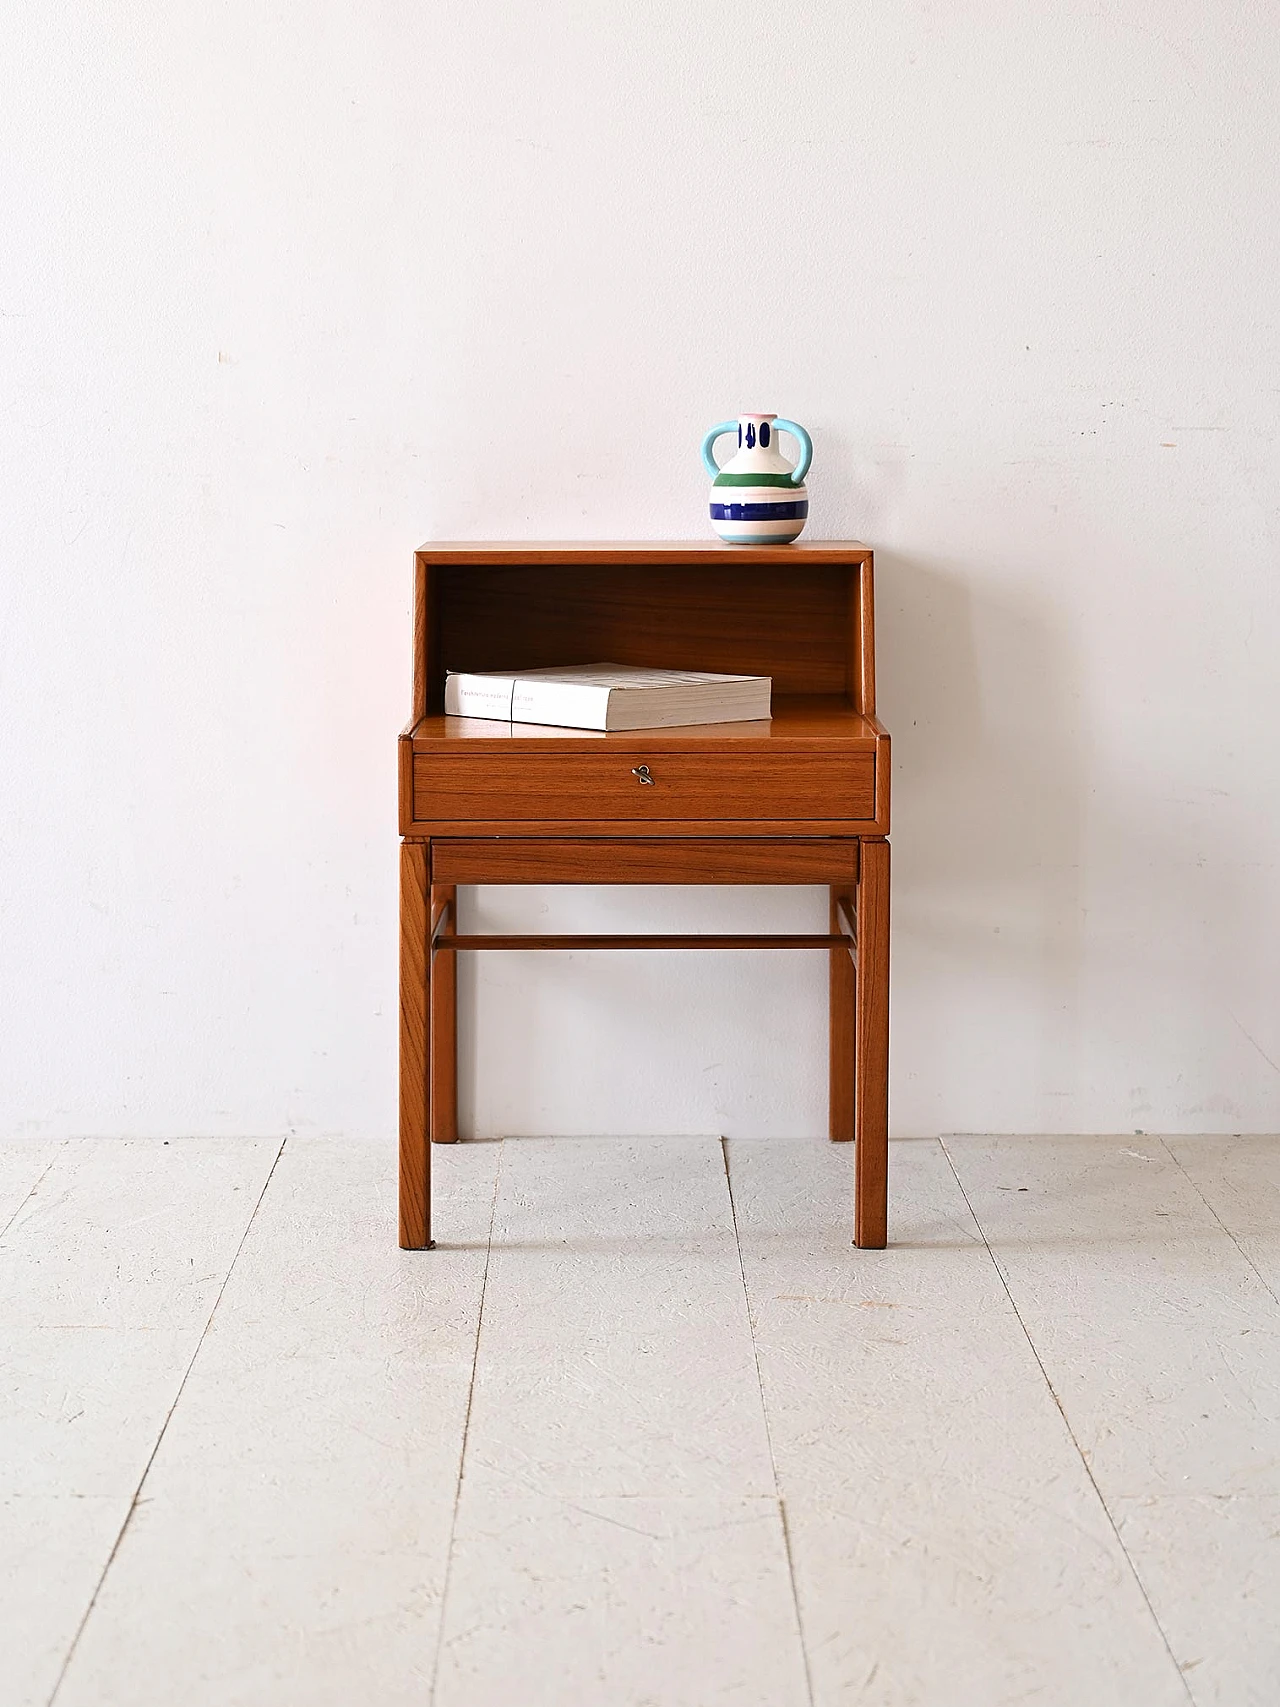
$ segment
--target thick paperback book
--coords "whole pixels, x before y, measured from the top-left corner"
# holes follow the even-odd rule
[[[517,672],[447,673],[444,710],[451,715],[607,731],[769,719],[772,679],[768,677],[654,669],[605,663]]]

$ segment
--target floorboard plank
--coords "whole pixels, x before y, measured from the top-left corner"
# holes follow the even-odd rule
[[[0,1235],[20,1208],[63,1146],[61,1141],[15,1139],[0,1141]]]
[[[279,1148],[279,1140],[220,1139],[136,1140],[76,1139],[63,1146],[33,1192],[24,1200],[0,1241],[0,1326],[174,1329],[203,1329]]]
[[[434,1656],[473,1355],[499,1145],[463,1145],[436,1161],[437,1198],[454,1238],[449,1251],[403,1252],[396,1247],[394,1155],[391,1146],[295,1139],[286,1146],[142,1490],[140,1501],[67,1671],[57,1707],[134,1707],[276,1707],[283,1701],[337,1707],[360,1701],[422,1707]]]
[[[0,1654],[15,1657],[15,1699],[45,1701],[71,1648],[269,1173],[279,1142],[73,1140],[55,1147],[30,1183],[0,1239],[0,1498],[5,1498],[0,1536],[0,1573],[12,1587],[5,1615],[29,1630],[17,1648],[0,1640]]]
[[[34,1494],[0,1499],[0,1702],[5,1707],[45,1707],[55,1686],[75,1630],[91,1600],[103,1568],[128,1513],[133,1490],[115,1497]]]
[[[55,1327],[4,1327],[0,1329],[0,1497],[15,1495],[67,1496],[72,1498],[133,1497],[199,1340],[197,1331]]]
[[[806,1707],[807,1691],[791,1596],[784,1537],[775,1500],[726,1496],[563,1499],[552,1495],[495,1496],[467,1492],[459,1514],[460,1547],[451,1572],[447,1621],[434,1707],[708,1707]]]
[[[1274,1161],[1266,1146],[1214,1154],[1203,1140],[1135,1138],[947,1139],[949,1152],[1034,1344],[1199,1707],[1276,1700],[1275,1598],[1254,1597],[1250,1586],[1277,1581],[1267,1529],[1280,1499],[1280,1306],[1253,1264],[1268,1259],[1269,1235],[1245,1204],[1255,1194],[1260,1215],[1274,1186]],[[1240,1246],[1205,1200],[1242,1228]]]
[[[565,1707],[606,1702],[612,1707],[699,1707],[708,1702],[799,1707],[807,1700],[803,1664],[720,1142],[715,1139],[514,1139],[506,1141],[442,1644],[438,1702],[473,1707]]]
[[[965,1139],[946,1140],[958,1174],[1103,1495],[1280,1493],[1280,1306],[1159,1140],[1132,1138]]]
[[[828,1144],[733,1142],[727,1146],[748,1289],[780,1489],[785,1503],[803,1630],[817,1707],[935,1707],[988,1707],[993,1700],[1124,1707],[1186,1703],[1183,1685],[1083,1467],[938,1144],[895,1143],[891,1159],[892,1245],[886,1252],[855,1251],[850,1244],[851,1155]]]
[[[1275,1707],[1280,1690],[1280,1495],[1235,1496],[1223,1499],[1194,1495],[1114,1499],[1121,1538],[1132,1556],[1141,1562],[1142,1577],[1183,1669],[1196,1707]]]
[[[1280,1298],[1280,1136],[1245,1136],[1237,1137],[1180,1137],[1163,1139],[1164,1146],[1189,1178],[1275,1297]]]
[[[775,1491],[720,1142],[709,1138],[519,1139],[505,1141],[466,1464],[468,1487],[489,1494],[556,1493],[575,1498],[670,1494],[674,1490],[772,1497]]]

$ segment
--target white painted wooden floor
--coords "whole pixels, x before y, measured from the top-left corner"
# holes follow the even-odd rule
[[[0,1704],[69,1707],[424,1707],[804,1707],[981,1707],[1018,1702],[1081,1707],[1274,1707],[1280,1692],[1280,1139],[950,1139],[893,1146],[891,1250],[860,1254],[849,1247],[852,1148],[796,1141],[518,1139],[436,1151],[438,1251],[411,1255],[395,1249],[391,1147],[335,1141],[81,1141],[0,1145]]]

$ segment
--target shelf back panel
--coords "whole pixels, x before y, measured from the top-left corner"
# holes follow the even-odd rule
[[[777,694],[854,694],[856,681],[855,642],[859,564],[799,561],[781,566],[735,560],[598,566],[574,563],[528,566],[500,564],[429,565],[426,592],[427,710],[442,709],[444,671],[517,670],[605,661],[659,668],[770,675]]]

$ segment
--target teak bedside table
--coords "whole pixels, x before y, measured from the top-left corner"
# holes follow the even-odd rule
[[[830,960],[830,1137],[856,1140],[854,1243],[876,1249],[886,1244],[889,921],[889,735],[875,716],[873,574],[871,550],[847,541],[740,547],[701,542],[645,544],[430,544],[417,551],[415,568],[413,718],[399,740],[399,818],[401,838],[400,1057],[400,1245],[430,1247],[430,1146],[456,1140],[456,953],[511,948],[813,948]],[[457,934],[456,886],[482,884],[825,884],[830,892],[830,934],[778,936],[478,936]],[[444,671],[516,670],[605,661],[773,677],[772,720],[611,733],[443,716]]]

